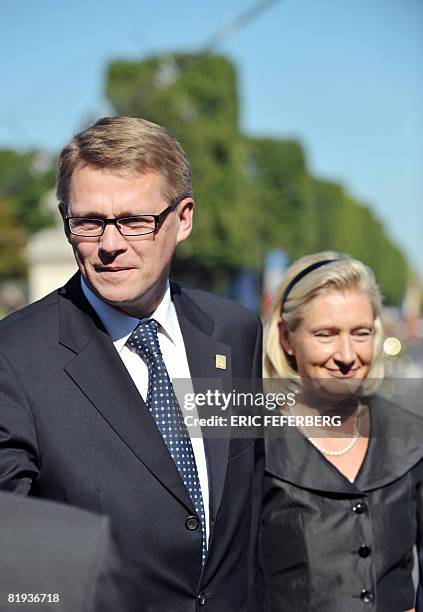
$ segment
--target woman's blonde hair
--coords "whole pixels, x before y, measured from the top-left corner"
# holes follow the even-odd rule
[[[384,374],[383,347],[383,328],[381,320],[381,295],[372,270],[359,261],[348,256],[331,251],[326,251],[302,257],[289,267],[285,275],[275,298],[270,319],[266,327],[264,347],[264,377],[298,380],[299,376],[296,367],[294,358],[286,353],[280,344],[279,325],[281,319],[289,332],[293,332],[302,320],[305,307],[318,295],[329,289],[343,290],[348,289],[358,289],[366,294],[372,307],[374,318],[374,346],[372,362],[367,379],[382,379]],[[311,267],[310,271],[301,276],[304,271]],[[313,266],[319,262],[326,262],[318,266]]]

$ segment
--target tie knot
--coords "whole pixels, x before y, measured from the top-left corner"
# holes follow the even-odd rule
[[[147,358],[156,358],[161,354],[157,331],[158,327],[158,323],[153,318],[139,323],[128,339],[127,343],[135,349],[138,353]]]

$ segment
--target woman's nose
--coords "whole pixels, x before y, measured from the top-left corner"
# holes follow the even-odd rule
[[[334,355],[334,359],[344,365],[351,365],[355,362],[356,355],[352,341],[349,335],[343,336],[341,335],[338,339],[338,346],[336,347],[336,351]]]

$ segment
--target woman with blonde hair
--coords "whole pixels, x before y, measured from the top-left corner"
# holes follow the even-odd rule
[[[376,390],[383,376],[383,331],[381,319],[381,298],[372,270],[348,256],[329,251],[304,257],[291,266],[284,277],[274,304],[265,339],[264,374],[270,385],[279,384],[295,390],[295,401],[280,408],[287,425],[266,431],[266,472],[261,545],[268,612],[356,612],[360,611],[395,612],[413,611],[415,592],[412,577],[414,544],[419,546],[422,531],[423,435],[422,419],[377,395]]]

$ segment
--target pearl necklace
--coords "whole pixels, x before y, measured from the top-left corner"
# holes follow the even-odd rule
[[[311,444],[318,450],[322,453],[329,456],[341,456],[345,454],[351,450],[357,442],[359,435],[356,427],[354,424],[354,429],[351,441],[347,445],[341,449],[337,450],[330,450],[325,448],[319,444],[311,437],[307,437]]]
[[[330,456],[341,456],[349,452],[354,446],[358,440],[359,434],[357,427],[357,413],[354,419],[354,427],[351,441],[344,447],[338,450],[330,450],[325,448],[317,442],[313,438],[306,435],[307,438],[312,445],[323,454]],[[289,409],[289,413],[292,414],[290,407]]]

